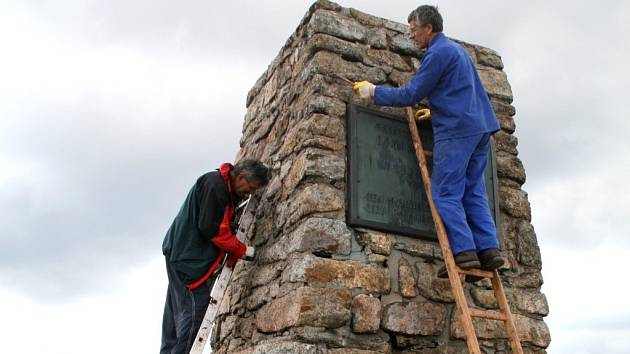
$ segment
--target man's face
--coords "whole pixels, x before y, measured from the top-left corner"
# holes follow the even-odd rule
[[[415,42],[416,46],[421,49],[427,48],[432,38],[431,34],[432,32],[432,25],[425,25],[421,26],[417,25],[415,21],[411,21],[409,24],[409,38]]]
[[[243,198],[249,196],[247,195],[252,194],[261,187],[259,183],[253,182],[248,181],[244,176],[239,174],[234,178],[233,187],[234,191],[238,196]]]

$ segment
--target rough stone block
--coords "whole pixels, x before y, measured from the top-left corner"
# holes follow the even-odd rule
[[[269,264],[258,266],[253,272],[251,279],[251,286],[254,287],[268,284],[279,276],[286,265],[284,262],[279,262],[277,263]]]
[[[394,69],[388,75],[389,82],[395,87],[401,87],[407,85],[411,80],[415,73],[411,71],[407,72],[402,72],[398,70]]]
[[[329,185],[321,184],[312,184],[296,191],[293,196],[285,203],[279,205],[279,216],[275,223],[279,229],[282,225],[289,226],[294,224],[302,218],[315,213],[320,213],[343,210],[344,204],[343,192]]]
[[[394,249],[404,252],[413,256],[416,256],[428,259],[442,259],[441,251],[438,246],[433,243],[426,242],[412,239],[408,238],[403,241],[399,240],[394,245]]]
[[[358,333],[353,333],[348,326],[332,329],[327,329],[320,327],[305,327],[296,328],[292,331],[296,339],[310,343],[321,343],[331,348],[347,347],[344,349],[353,350],[366,350],[375,351],[379,353],[391,353],[391,347],[389,343],[389,337],[380,331],[376,334]]]
[[[422,303],[416,302],[410,302],[406,303],[394,303],[386,306],[383,312],[382,322],[382,326],[386,331],[394,333],[410,335],[440,335],[444,329],[445,319],[447,311],[445,306],[435,304],[427,302]]]
[[[374,231],[370,231],[364,234],[364,239],[369,246],[371,252],[378,254],[385,255],[390,255],[393,243],[391,239],[388,235],[378,232]]]
[[[388,29],[399,33],[406,34],[408,33],[409,26],[405,24],[393,21],[387,19],[383,19],[382,18],[384,27]]]
[[[522,341],[531,343],[539,347],[547,348],[549,346],[551,339],[549,329],[547,325],[542,320],[538,320],[517,314],[515,319],[517,330]]]
[[[382,352],[378,351],[367,350],[352,348],[341,348],[339,349],[330,349],[328,350],[328,354],[382,354]]]
[[[256,328],[255,323],[255,318],[256,317],[252,316],[247,318],[241,319],[241,320],[238,324],[238,332],[240,337],[248,339],[251,338],[253,333]]]
[[[415,265],[418,273],[418,287],[420,295],[431,300],[443,302],[453,302],[454,300],[451,290],[449,279],[442,279],[437,277],[437,272],[441,265],[437,264],[421,262],[417,262]]]
[[[278,332],[290,327],[302,325],[319,326],[329,328],[337,328],[349,322],[351,314],[350,309],[352,298],[350,290],[346,289],[314,288],[302,287],[262,307],[256,314],[256,327],[263,333]]]
[[[507,132],[501,130],[496,132],[493,136],[496,146],[497,151],[501,151],[506,152],[513,155],[517,155],[518,153],[517,147],[518,143],[518,138],[515,136],[507,133]]]
[[[374,27],[379,27],[383,26],[383,19],[380,18],[363,12],[353,8],[350,8],[349,10],[352,17],[354,18],[360,23],[367,26]]]
[[[502,113],[497,113],[495,112],[500,125],[500,128],[504,131],[510,134],[514,133],[516,129],[514,118],[506,114]]]
[[[521,161],[519,158],[511,154],[500,151],[496,154],[497,170],[497,174],[499,178],[508,178],[513,180],[517,182],[521,185],[524,184],[526,179],[525,170]]]
[[[335,12],[319,9],[314,12],[307,26],[307,31],[311,37],[316,33],[324,33],[351,41],[366,42],[366,28],[355,20],[355,19],[338,16]]]
[[[369,263],[374,263],[382,265],[388,260],[388,257],[383,255],[377,254],[369,254],[367,258]]]
[[[535,231],[530,222],[520,219],[516,226],[517,238],[517,258],[520,263],[524,265],[533,267],[537,269],[542,269],[542,262],[540,250],[538,245]]]
[[[512,314],[521,342],[526,342],[545,348],[549,345],[551,339],[548,327],[543,321],[516,314]],[[476,330],[477,337],[481,339],[508,338],[503,323],[499,321],[477,318],[473,318],[473,323]],[[452,319],[451,336],[458,339],[464,339],[464,332],[459,320],[459,311],[454,311]]]
[[[541,274],[539,270],[532,272],[527,272],[521,273],[511,277],[507,278],[507,280],[511,286],[518,288],[535,288],[537,289],[541,287],[543,283],[543,279]]]
[[[416,283],[412,268],[409,263],[406,259],[401,257],[399,261],[398,268],[398,272],[399,288],[400,292],[403,297],[412,298],[416,296]]]
[[[345,129],[341,119],[332,117],[322,114],[314,114],[302,120],[301,120],[287,132],[282,146],[279,152],[279,158],[283,159],[295,152],[298,152],[304,148],[313,147],[335,151],[342,150],[345,146],[345,139],[344,141]]]
[[[283,274],[283,281],[288,282],[304,282],[314,286],[339,286],[352,289],[361,289],[366,292],[382,294],[390,292],[390,280],[388,270],[383,268],[370,266],[356,261],[340,261],[331,259],[321,258],[310,255],[304,255],[296,254],[296,257],[292,259]]]
[[[264,343],[258,345],[254,347],[252,351],[248,353],[255,354],[319,354],[319,352],[316,345],[297,342],[282,340],[275,340]]]
[[[499,200],[500,208],[508,214],[517,218],[523,218],[531,222],[531,211],[529,202],[527,198],[527,193],[523,191],[503,186],[499,186]]]
[[[232,333],[234,329],[237,317],[238,316],[227,316],[221,321],[220,322],[219,337],[219,341],[223,341],[228,335],[232,334]]]
[[[330,35],[318,33],[314,35],[308,43],[309,52],[314,53],[323,50],[339,54],[344,59],[352,61],[363,61],[365,51],[363,47],[354,43],[345,41],[336,37]]]
[[[475,46],[477,61],[479,64],[487,66],[501,70],[504,66],[501,59],[500,55],[495,51],[491,49],[479,46]]]
[[[503,323],[499,321],[477,318],[473,318],[472,320],[478,339],[484,339],[507,338],[507,335]],[[456,310],[452,314],[451,337],[459,339],[464,339],[464,332],[460,320],[460,312]],[[514,313],[513,316],[517,316]]]
[[[272,302],[262,307],[256,314],[256,328],[262,332],[278,332],[290,327],[297,326],[299,323],[301,308],[300,300],[293,293],[292,296],[288,295],[275,300]]]
[[[381,304],[379,299],[371,296],[361,294],[354,297],[352,304],[352,331],[356,333],[376,333],[378,330],[380,325],[381,311]]]
[[[537,290],[530,290],[528,291],[519,291],[511,292],[510,300],[510,304],[514,304],[518,310],[531,314],[542,316],[547,316],[549,313],[549,309],[547,300],[545,295]]]
[[[513,99],[510,83],[508,83],[507,76],[504,72],[496,69],[485,67],[476,67],[484,87],[489,95],[505,101],[511,103]]]
[[[379,67],[388,67],[397,69],[404,72],[409,71],[413,69],[410,64],[405,61],[399,54],[393,53],[387,50],[373,49],[368,49],[366,53],[364,61],[367,65]]]
[[[304,178],[320,176],[325,178],[332,182],[345,179],[345,159],[328,151],[314,148],[307,148],[299,153],[299,154],[292,162],[290,171],[283,181],[283,185],[282,198],[284,199],[293,192],[295,188]]]
[[[346,113],[346,106],[344,102],[336,98],[322,95],[305,95],[305,99],[301,99],[298,103],[298,109],[302,104],[304,109],[302,112],[302,116],[308,116],[312,114],[319,113],[338,118],[344,118]]]
[[[485,289],[476,287],[470,290],[471,295],[475,304],[484,308],[489,309],[498,309],[498,305],[494,293],[494,291],[490,289]]]
[[[396,34],[391,38],[390,45],[390,50],[396,53],[412,56],[418,58],[422,58],[423,52],[408,38],[406,34]]]
[[[336,3],[328,0],[317,0],[311,7],[311,8],[308,13],[312,13],[314,10],[319,9],[323,9],[330,10],[338,12],[344,9],[343,7]]]
[[[368,80],[376,84],[382,84],[386,82],[387,76],[382,68],[371,67],[362,63],[350,62],[345,60],[335,53],[325,51],[321,51],[316,53],[301,73],[299,73],[302,86],[316,74],[333,77],[339,75],[346,78],[351,81]]]
[[[498,99],[491,97],[490,96],[490,100],[494,110],[497,115],[501,114],[505,114],[511,117],[515,115],[516,111],[515,107],[510,104]]]
[[[332,219],[317,217],[313,217],[303,220],[295,230],[288,234],[285,234],[271,245],[262,249],[258,257],[259,261],[265,263],[279,260],[283,260],[295,252],[311,252],[315,254],[327,256],[338,255],[347,255],[350,253],[352,233],[343,221]]]
[[[356,97],[352,89],[352,85],[348,84],[345,80],[341,79],[337,76],[325,76],[321,74],[315,74],[304,88],[304,92],[309,92],[311,91],[317,94],[329,97],[333,97],[345,102],[350,102]]]
[[[279,281],[276,280],[267,285],[260,286],[253,289],[245,304],[247,309],[251,311],[256,309],[269,302],[278,295],[279,291]]]
[[[387,40],[386,31],[381,28],[372,28],[367,31],[367,42],[370,47],[376,49],[383,49],[387,47]]]

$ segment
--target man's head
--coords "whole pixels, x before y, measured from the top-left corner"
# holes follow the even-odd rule
[[[248,159],[237,162],[230,174],[232,188],[235,193],[241,197],[244,197],[255,192],[258,189],[264,186],[269,182],[270,174],[270,170],[263,163],[258,160]]]
[[[411,12],[408,17],[408,22],[410,26],[409,31],[409,36],[419,48],[426,48],[436,34],[443,31],[443,20],[436,6],[422,5]]]

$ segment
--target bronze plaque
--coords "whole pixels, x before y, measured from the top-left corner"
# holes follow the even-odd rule
[[[347,219],[349,225],[369,228],[428,239],[437,240],[435,228],[422,182],[418,164],[407,122],[404,118],[362,106],[351,104],[347,108],[347,150],[348,155],[347,198]],[[486,171],[486,184],[491,212],[496,224],[498,216],[498,207],[494,145],[492,146]],[[433,150],[433,136],[430,121],[418,123],[419,132],[425,150]],[[427,161],[430,173],[432,166],[432,158],[428,156]]]

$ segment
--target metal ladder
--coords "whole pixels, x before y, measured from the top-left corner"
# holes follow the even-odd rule
[[[225,266],[227,255],[225,255],[221,265],[215,272],[221,272],[214,284],[210,294],[210,301],[192,347],[189,354],[202,354],[210,336],[212,327],[218,311],[221,307],[225,292],[231,277],[233,269]],[[241,215],[238,222],[238,228],[236,236],[242,242],[245,238],[246,228],[242,228],[244,219],[247,217],[246,212],[248,212],[250,204],[254,204],[254,209],[256,202],[251,202],[254,197],[250,196],[247,200],[242,202],[236,209],[242,209]]]
[[[436,228],[437,234],[455,301],[460,314],[460,322],[463,328],[469,353],[474,354],[481,354],[480,348],[471,317],[477,317],[500,321],[504,323],[513,353],[524,354],[513,318],[507,301],[500,277],[497,270],[489,271],[474,269],[465,270],[458,267],[454,259],[443,222],[433,202],[431,190],[431,181],[424,152],[413,112],[410,107],[406,107],[407,118],[416,155],[418,160],[424,187]],[[461,276],[468,275],[491,279],[494,292],[500,311],[489,311],[470,308],[465,297]]]

